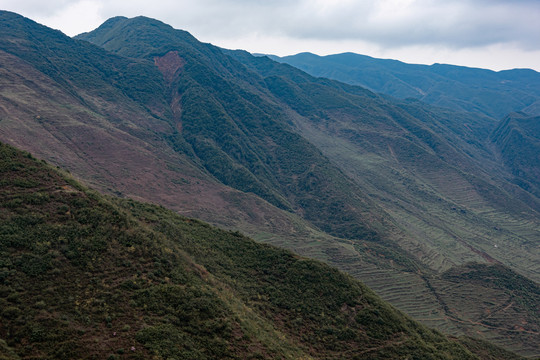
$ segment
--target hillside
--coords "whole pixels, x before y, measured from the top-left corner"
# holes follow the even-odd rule
[[[135,60],[116,56],[86,42],[75,41],[64,35],[13,13],[1,12],[2,35],[0,41],[1,76],[0,103],[0,138],[20,148],[31,150],[34,154],[66,169],[101,191],[132,198],[152,201],[175,209],[187,215],[197,217],[231,228],[255,229],[272,234],[278,229],[289,231],[310,231],[300,220],[283,213],[263,200],[251,194],[237,191],[219,182],[198,163],[191,160],[189,146],[174,140],[174,134],[178,132],[167,98],[161,74],[153,61]]]
[[[266,58],[257,58],[241,52],[235,52],[234,56],[265,77],[271,91],[294,111],[299,107],[297,98],[304,99],[303,107],[317,109],[317,113],[302,112],[293,118],[298,132],[316,146],[348,175],[389,215],[423,242],[417,246],[427,246],[426,242],[433,241],[434,250],[447,241],[449,247],[441,254],[451,262],[461,262],[469,256],[492,257],[504,263],[514,262],[510,259],[504,260],[495,254],[494,242],[505,239],[507,235],[493,233],[493,228],[504,224],[516,236],[512,242],[532,245],[538,238],[538,198],[517,188],[503,178],[508,175],[498,164],[496,156],[486,149],[492,121],[466,113],[457,113],[415,102],[389,102],[364,90],[323,79],[314,79],[285,65],[279,65]],[[529,259],[531,267],[529,274],[536,278],[536,254]],[[458,255],[455,240],[465,241],[466,250]],[[343,89],[336,101],[332,88],[338,86]],[[447,265],[430,263],[430,267],[443,268]],[[515,225],[526,219],[521,230]],[[419,249],[413,246],[410,253],[418,253]],[[470,252],[471,246],[480,251]],[[455,251],[456,259],[450,258]]]
[[[486,151],[489,128],[482,118],[429,107],[414,101],[398,104],[406,113],[393,110],[391,114],[392,123],[380,113],[372,114],[365,107],[359,115],[344,106],[335,111],[330,102],[324,103],[320,93],[306,79],[298,80],[300,74],[287,66],[279,66],[265,58],[255,58],[241,52],[235,52],[234,56],[268,78],[281,74],[280,80],[293,90],[276,89],[276,94],[293,107],[297,105],[291,92],[316,104],[329,105],[315,116],[296,117],[296,121],[303,136],[315,144],[347,174],[365,187],[365,192],[387,211],[408,233],[409,237],[400,241],[400,245],[432,268],[444,271],[452,266],[448,263],[463,264],[469,261],[512,264],[521,244],[531,250],[529,255],[519,255],[520,261],[527,260],[534,280],[538,269],[538,213],[515,198],[524,193],[502,179],[494,182],[493,175],[508,176],[497,165],[496,156]],[[451,333],[468,332],[479,334],[506,346],[525,335],[529,344],[538,343],[538,318],[519,303],[508,300],[520,296],[499,288],[494,290],[479,283],[462,284],[434,277],[427,272],[422,276],[414,276],[418,262],[411,263],[387,249],[381,249],[368,242],[351,243],[358,252],[367,252],[392,261],[385,267],[355,266],[346,252],[338,253],[338,266],[366,282],[382,296],[422,321]],[[538,209],[536,198],[525,193],[523,199]],[[537,169],[540,162],[530,161],[531,169]],[[506,259],[500,257],[502,247],[507,250]],[[497,320],[490,319],[490,312],[497,312]],[[520,323],[532,327],[522,332]],[[471,294],[477,294],[488,301],[477,299]],[[379,108],[388,109],[389,105],[382,103]],[[516,197],[509,196],[507,190],[513,191]],[[529,354],[537,354],[534,345]],[[411,131],[404,137],[403,128]],[[514,233],[510,239],[507,231]],[[508,326],[509,318],[514,325]],[[511,310],[516,305],[520,310]]]
[[[459,113],[461,123],[456,124],[454,116],[417,106],[392,103],[366,90],[322,79],[316,79],[302,72],[240,52],[227,53],[256,73],[250,72],[214,47],[198,43],[188,34],[153,20],[139,17],[132,19],[113,19],[91,33],[80,36],[118,54],[157,61],[165,55],[180,64],[171,80],[171,99],[179,99],[181,132],[177,136],[190,144],[197,158],[212,174],[225,183],[243,191],[251,191],[281,208],[293,210],[328,234],[347,239],[388,239],[393,232],[405,237],[405,215],[382,205],[379,196],[393,199],[401,196],[393,189],[401,176],[412,177],[418,185],[401,192],[409,198],[402,200],[410,206],[417,203],[424,183],[438,193],[430,195],[440,208],[440,197],[447,200],[440,210],[447,216],[448,208],[464,207],[503,214],[482,220],[489,223],[514,214],[506,214],[509,203],[519,212],[528,211],[528,207],[491,182],[488,174],[478,165],[494,162],[483,148],[482,138],[487,137],[492,120]],[[448,268],[451,263],[482,260],[482,256],[469,250],[478,240],[476,234],[453,259],[444,251],[442,264],[426,264],[438,270]],[[359,156],[370,156],[372,167],[378,157],[383,164],[367,170],[364,163],[358,163]],[[478,219],[467,220],[460,212],[455,220],[468,222],[466,232],[478,226]],[[477,199],[456,199],[455,192],[463,192],[464,186]],[[528,194],[514,190],[537,209],[539,201]],[[426,224],[434,221],[410,209],[408,213]],[[448,184],[436,174],[455,174],[453,184]],[[532,276],[535,272],[534,258],[526,262],[531,268],[521,270]],[[455,243],[456,232],[446,228],[447,241]],[[424,244],[411,244],[407,250],[414,253]],[[488,225],[484,238],[491,238],[492,226]],[[535,212],[531,219],[535,234],[537,217]],[[428,224],[436,233],[441,231],[440,226]],[[393,179],[397,176],[385,189],[383,179]],[[518,232],[519,244],[528,241]],[[373,197],[374,187],[383,194]],[[396,158],[397,167],[387,164]],[[492,198],[505,200],[495,204]],[[175,56],[170,53],[175,49],[179,49]],[[343,145],[335,144],[339,138]]]
[[[292,65],[314,76],[330,78],[354,85],[364,86],[374,91],[387,94],[401,99],[414,98],[427,103],[456,110],[478,112],[499,120],[511,112],[524,111],[538,116],[537,104],[540,99],[540,74],[530,69],[518,69],[496,72],[488,70],[441,64],[426,65],[408,64],[396,60],[380,59],[358,54],[349,53],[321,56],[309,53],[300,54],[282,57],[270,56],[274,60]]]
[[[174,119],[176,127],[182,129],[173,135],[174,144],[187,144],[192,151],[193,158],[202,164],[204,168],[223,183],[245,192],[252,192],[280,208],[298,213],[324,231],[336,236],[357,238],[372,235],[363,208],[375,208],[359,195],[360,189],[338,169],[314,146],[296,133],[289,123],[285,113],[269,95],[261,79],[233,59],[223,54],[218,48],[200,43],[188,34],[151,19],[139,17],[132,19],[112,19],[93,32],[79,36],[100,45],[106,43],[106,49],[121,55],[152,60],[158,65],[169,64],[169,68],[161,66],[165,78],[169,73],[167,69],[174,66],[169,82],[171,108],[178,107],[180,114]],[[343,213],[347,214],[348,219],[342,219]],[[320,207],[320,201],[327,206]]]
[[[321,263],[296,256],[287,251],[256,243],[238,233],[219,230],[196,220],[181,217],[161,207],[103,196],[86,188],[49,165],[11,147],[0,144],[1,187],[0,192],[0,270],[1,315],[0,330],[0,356],[5,359],[47,358],[62,359],[82,358],[141,359],[151,357],[189,359],[278,358],[301,359],[354,358],[393,359],[404,356],[426,359],[473,359],[478,358],[455,340],[451,340],[414,322],[385,303],[359,282]],[[497,359],[512,359],[516,357],[499,349]],[[464,343],[472,349],[476,341],[463,339]],[[489,352],[490,346],[480,346],[483,352]]]
[[[489,291],[477,282],[463,292],[441,274],[469,262],[504,264],[521,274],[538,281],[538,198],[506,180],[509,174],[484,145],[494,121],[489,118],[427,106],[419,102],[398,102],[357,87],[325,79],[317,79],[294,68],[241,52],[230,52],[199,42],[188,33],[148,18],[112,18],[93,32],[79,36],[104,46],[106,50],[83,41],[74,40],[13,14],[3,12],[2,45],[5,67],[1,90],[0,138],[70,170],[76,176],[105,192],[156,203],[229,229],[241,230],[261,241],[271,243],[326,262],[365,282],[398,308],[430,325],[451,334],[479,335],[527,356],[539,355],[537,321],[519,301],[506,308],[509,289],[489,290],[490,302],[481,302],[469,295]],[[500,309],[503,316],[496,327],[478,320],[477,315]],[[464,297],[455,313],[444,303],[444,295]],[[518,325],[525,330],[511,331]]]
[[[509,169],[514,177],[512,180],[523,188],[540,197],[540,116],[528,116],[522,113],[514,113],[509,115],[501,121],[490,137],[497,150],[496,150],[502,161]]]

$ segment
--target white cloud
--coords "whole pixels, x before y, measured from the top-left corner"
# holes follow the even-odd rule
[[[511,41],[525,47],[535,46],[540,48],[540,44],[537,40],[540,33],[540,3],[529,3],[523,2],[510,4],[497,2],[491,4],[468,1],[410,0],[406,1],[382,0],[377,2],[355,1],[339,1],[321,11],[313,5],[319,2],[312,2],[305,4],[301,11],[295,12],[292,21],[284,21],[282,25],[290,36],[308,38],[343,39],[354,39],[374,42],[382,46],[393,47],[401,45],[430,45],[434,44],[452,47],[482,46]]]
[[[100,3],[89,0],[83,0],[81,1],[73,2],[64,7],[61,8],[56,12],[47,17],[43,18],[43,22],[53,28],[61,30],[65,33],[72,36],[80,33],[82,28],[90,30],[99,26],[104,20],[100,13],[102,6]],[[80,15],[84,13],[84,17]]]
[[[34,17],[38,16],[43,17],[51,16],[60,9],[67,6],[74,1],[70,0],[49,0],[45,1],[39,0],[0,0],[0,9],[5,10],[13,11],[21,14],[28,17]]]

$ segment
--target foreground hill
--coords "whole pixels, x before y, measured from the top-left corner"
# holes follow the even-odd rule
[[[526,295],[503,286],[492,290],[477,280],[462,288],[454,278],[442,278],[444,272],[471,262],[505,264],[520,274],[538,280],[538,198],[506,181],[507,173],[483,144],[495,122],[490,118],[434,108],[418,102],[395,102],[361,88],[325,79],[317,79],[294,68],[241,52],[230,52],[199,42],[187,33],[148,18],[112,18],[95,31],[79,36],[104,47],[108,51],[87,42],[74,40],[14,14],[1,13],[3,61],[0,137],[63,167],[104,191],[160,204],[230,229],[240,229],[256,238],[329,263],[368,283],[396,306],[432,326],[452,334],[478,335],[526,355],[538,355],[538,320],[525,301],[507,301]],[[445,301],[456,297],[466,299],[450,308]],[[469,294],[488,294],[490,301],[480,301]],[[497,311],[496,322],[486,314]]]
[[[331,78],[350,84],[364,86],[375,91],[391,95],[401,99],[414,98],[435,105],[460,110],[479,112],[500,120],[510,112],[523,111],[538,115],[538,107],[540,103],[540,74],[530,69],[518,69],[496,72],[488,70],[441,64],[425,65],[408,64],[395,60],[378,59],[363,55],[348,53],[324,56],[307,53],[301,53],[296,55],[281,57],[271,56],[272,59],[292,65],[315,76]]]
[[[464,346],[414,322],[385,303],[359,282],[321,263],[296,256],[289,252],[255,242],[235,232],[222,231],[198,221],[181,217],[161,207],[125,200],[104,197],[86,188],[50,166],[8,146],[0,144],[0,233],[2,237],[0,244],[0,356],[5,359],[44,358],[64,359],[123,358],[140,359],[152,357],[188,359],[279,358],[300,359],[353,358],[391,359],[406,357],[433,359],[518,358],[511,354],[470,339],[463,339]]]

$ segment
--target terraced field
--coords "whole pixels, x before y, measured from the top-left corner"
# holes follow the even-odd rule
[[[362,187],[371,198],[386,211],[390,219],[405,235],[398,238],[400,246],[414,255],[424,264],[436,271],[444,271],[452,266],[472,261],[489,262],[499,261],[510,264],[517,270],[538,281],[540,277],[537,258],[539,254],[533,244],[540,239],[540,230],[537,213],[496,186],[485,180],[474,177],[450,166],[438,159],[431,159],[435,164],[425,167],[423,157],[432,158],[429,154],[416,160],[398,161],[405,156],[402,149],[390,146],[390,141],[383,136],[372,142],[383,143],[388,142],[386,154],[382,151],[384,144],[374,151],[366,151],[363,147],[364,141],[353,142],[342,138],[329,137],[326,132],[299,118],[297,126],[302,134],[312,141]]]
[[[440,278],[439,274],[456,266],[470,262],[485,263],[504,263],[531,279],[540,280],[539,252],[536,244],[540,239],[539,217],[536,212],[501,189],[489,178],[475,177],[428,154],[411,161],[403,151],[382,134],[377,138],[370,134],[353,139],[327,135],[329,130],[297,117],[297,127],[304,136],[314,143],[364,189],[365,193],[386,211],[389,226],[386,235],[394,239],[401,248],[417,259],[418,263],[405,271],[387,258],[369,252],[369,244],[355,244],[356,253],[350,251],[349,256],[332,256],[332,264],[360,279],[399,309],[428,325],[450,334],[465,334],[483,338],[530,356],[538,356],[539,348],[530,344],[540,343],[538,328],[523,326],[532,323],[538,324],[538,319],[519,317],[524,307],[511,301],[512,296],[500,289],[495,289],[476,283],[461,284]],[[434,162],[428,166],[425,161]]]
[[[426,325],[452,335],[466,334],[470,336],[482,338],[504,347],[532,357],[540,355],[538,347],[529,345],[538,343],[540,332],[537,326],[538,320],[516,299],[516,295],[497,288],[461,281],[450,281],[436,274],[426,275],[425,271],[404,272],[391,260],[380,257],[375,251],[370,251],[370,243],[354,244],[336,241],[321,234],[317,237],[296,239],[294,244],[290,239],[279,237],[265,237],[260,234],[259,240],[282,246],[301,250],[302,255],[322,259],[359,279],[396,307]]]
[[[529,282],[522,283],[520,276],[510,275],[512,281],[516,284],[515,288],[510,290],[501,288],[498,283],[505,275],[498,277],[496,269],[491,276],[491,280],[484,280],[483,284],[465,277],[455,278],[444,276],[430,280],[430,284],[445,306],[447,317],[463,331],[471,336],[481,337],[505,347],[509,349],[518,350],[524,355],[537,358],[540,354],[538,347],[530,344],[537,344],[540,339],[540,328],[538,324],[538,318],[537,305],[533,304],[540,294],[537,285]],[[522,343],[518,348],[516,343]]]

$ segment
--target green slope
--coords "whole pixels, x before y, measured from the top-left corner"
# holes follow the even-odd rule
[[[530,69],[518,69],[496,72],[488,70],[441,64],[425,65],[409,64],[394,60],[378,59],[363,55],[347,53],[323,56],[307,53],[283,57],[271,56],[274,60],[292,65],[315,76],[330,78],[351,84],[364,86],[375,91],[391,95],[401,99],[414,98],[431,104],[456,110],[478,112],[494,118],[499,119],[514,111],[529,111],[533,114],[538,114],[534,104],[538,102],[540,95],[540,74]]]
[[[340,106],[337,112],[330,103],[323,111],[295,119],[300,132],[347,173],[400,224],[409,235],[398,243],[425,264],[440,271],[468,261],[500,262],[513,266],[520,261],[519,270],[537,280],[538,264],[538,201],[534,195],[522,191],[503,179],[508,174],[499,167],[485,140],[490,131],[484,120],[465,113],[458,114],[412,102],[398,105],[407,113],[396,111],[380,101],[378,112],[368,108],[357,114],[352,107]],[[367,244],[354,244],[356,251],[375,253],[379,258],[394,259],[393,266],[357,267],[342,253],[335,257],[337,265],[364,281],[386,299],[418,319],[451,333],[481,334],[505,346],[519,338],[526,339],[519,347],[528,355],[537,356],[538,320],[519,304],[520,310],[514,311],[506,293],[477,284],[462,285],[426,276],[414,276],[414,266],[399,267],[399,258]],[[305,76],[301,78],[287,65],[281,68],[265,58],[254,58],[244,53],[235,53],[236,57],[272,80],[281,74],[279,81],[288,88],[276,87],[276,94],[293,107],[297,106],[296,97],[324,105],[313,88],[313,81]],[[490,311],[501,312],[496,327],[480,321]],[[479,294],[480,298],[489,297],[491,301],[480,301],[471,294]],[[387,109],[391,117],[379,110]],[[521,318],[515,312],[528,314]],[[319,78],[318,84],[329,82]],[[447,302],[455,305],[449,309]],[[527,325],[521,331],[521,323]]]
[[[237,233],[221,231],[201,222],[181,217],[161,207],[105,197],[87,189],[55,169],[9,146],[0,145],[1,190],[0,194],[1,274],[0,279],[2,356],[7,359],[24,358],[149,358],[223,359],[228,358],[352,358],[394,359],[400,357],[443,359],[474,359],[474,355],[459,344],[412,321],[383,302],[359,282],[321,263],[296,256],[289,252],[255,242]]]
[[[520,271],[538,280],[535,242],[539,239],[538,198],[505,181],[506,172],[498,164],[495,156],[487,148],[487,139],[492,121],[469,113],[455,113],[417,103],[401,103],[389,102],[364,90],[322,79],[314,79],[285,65],[278,65],[267,58],[256,58],[240,51],[233,55],[264,76],[274,94],[288,106],[302,114],[293,118],[300,134],[314,144],[360,186],[363,191],[390,215],[409,236],[401,240],[400,245],[420,257],[422,262],[437,270],[465,262],[497,259],[506,264],[514,263],[517,252],[523,261]],[[503,253],[498,250],[499,240],[510,247],[512,251]],[[307,108],[311,112],[298,110],[299,104]],[[504,229],[499,233],[494,233],[493,228]]]

